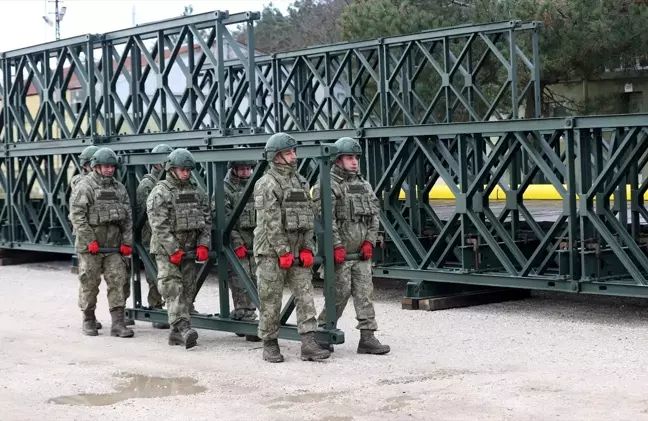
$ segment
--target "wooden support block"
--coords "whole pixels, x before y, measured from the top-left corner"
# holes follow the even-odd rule
[[[0,266],[8,266],[29,263],[37,263],[55,260],[56,258],[56,254],[43,252],[38,252],[26,250],[0,249]]]
[[[473,306],[508,301],[524,299],[530,296],[530,290],[512,289],[496,289],[498,290],[486,291],[468,292],[459,294],[440,297],[427,298],[418,300],[418,309],[423,310],[432,311]]]
[[[402,300],[402,309],[407,310],[418,310],[419,308],[419,301],[421,300],[410,298],[404,297]]]

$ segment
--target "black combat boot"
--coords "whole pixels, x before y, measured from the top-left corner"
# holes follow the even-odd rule
[[[264,348],[263,349],[263,360],[273,363],[279,363],[284,362],[284,358],[280,351],[277,338],[270,340],[264,340],[263,343]]]
[[[97,324],[94,312],[93,310],[88,310],[83,312],[83,318],[82,329],[84,334],[88,336],[97,336],[98,334],[96,324]]]
[[[318,361],[326,359],[330,357],[330,352],[326,349],[319,345],[315,340],[315,332],[309,332],[301,335],[302,346],[301,347],[301,359],[304,361]]]
[[[171,331],[170,331],[168,340],[168,344],[172,346],[177,345],[184,345],[183,337],[182,336],[178,330],[176,325],[175,325],[171,327]]]
[[[123,307],[117,307],[110,311],[112,321],[111,332],[111,336],[126,338],[134,337],[134,331],[126,327],[124,323],[124,318],[125,316]]]
[[[361,332],[361,337],[358,345],[357,352],[359,354],[368,354],[379,355],[386,354],[390,352],[390,346],[381,344],[379,340],[374,336],[374,332],[371,330],[367,330],[363,329]]]
[[[182,338],[182,342],[187,350],[197,345],[198,334],[195,330],[190,327],[190,323],[185,320],[180,320],[176,325],[179,332]]]

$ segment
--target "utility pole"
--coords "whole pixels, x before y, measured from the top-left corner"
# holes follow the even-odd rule
[[[53,26],[55,27],[55,36],[56,40],[60,40],[60,23],[65,15],[66,11],[66,6],[59,7],[63,0],[48,0],[48,3],[54,3],[55,7],[55,12],[53,13],[55,18],[54,22],[47,16],[42,16],[43,19],[50,27]]]
[[[55,30],[56,40],[60,40],[60,23],[61,19],[59,17],[59,0],[54,0],[55,6],[55,19],[56,17],[55,24]]]

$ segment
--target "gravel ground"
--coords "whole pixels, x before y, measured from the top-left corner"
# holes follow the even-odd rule
[[[188,351],[166,345],[167,331],[152,330],[149,324],[137,322],[135,339],[117,339],[105,335],[109,322],[103,284],[98,314],[105,327],[99,337],[89,338],[80,334],[80,315],[76,305],[76,279],[65,263],[0,267],[0,278],[4,293],[0,295],[0,420],[113,420],[138,419],[197,420],[328,420],[335,421],[368,420],[648,420],[648,398],[644,390],[648,376],[642,368],[648,366],[648,338],[644,333],[648,316],[641,300],[539,294],[522,301],[435,312],[400,310],[400,291],[378,291],[376,306],[380,328],[379,337],[393,349],[387,356],[355,355],[358,336],[351,307],[339,324],[347,336],[347,344],[337,346],[332,358],[322,363],[300,362],[298,342],[281,341],[287,362],[274,365],[262,362],[260,346],[224,332],[200,331],[199,347]],[[68,405],[49,402],[53,398],[81,394],[108,394],[88,398],[104,405]],[[198,297],[197,308],[206,312],[217,300],[217,287],[211,281]],[[318,290],[318,309],[324,303]]]

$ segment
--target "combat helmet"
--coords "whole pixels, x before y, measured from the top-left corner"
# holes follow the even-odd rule
[[[81,153],[79,157],[79,163],[81,167],[84,167],[85,165],[90,163],[92,157],[97,150],[99,150],[99,147],[92,145],[94,146],[89,146],[84,149]]]
[[[337,150],[336,158],[345,155],[362,155],[362,149],[358,140],[348,137],[343,137],[339,139],[334,143]]]
[[[256,166],[257,162],[252,160],[248,161],[244,160],[239,160],[237,161],[228,161],[228,169],[230,169],[237,166],[246,167],[250,167],[254,168]],[[247,147],[248,146],[241,145],[237,145],[233,147],[235,148],[233,149],[246,149]]]
[[[165,163],[165,170],[168,171],[172,168],[180,168],[195,169],[195,160],[191,152],[183,148],[179,148],[174,150],[169,154]]]
[[[283,151],[295,148],[298,146],[296,141],[293,137],[288,134],[284,133],[276,133],[271,136],[267,141],[265,147],[266,156],[266,160],[273,161],[277,153]]]
[[[118,158],[114,151],[108,148],[103,147],[98,149],[93,155],[90,161],[91,168],[93,168],[97,165],[113,165],[118,166],[119,162]]]
[[[169,154],[174,151],[171,147],[165,144],[159,144],[152,149],[151,152],[153,154],[164,153]],[[159,160],[157,164],[162,164],[166,162],[166,158]]]
[[[151,150],[151,153],[169,153],[173,152],[173,149],[169,146],[165,144],[160,144],[156,146]]]

